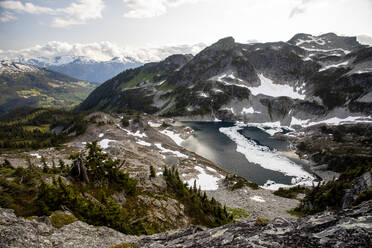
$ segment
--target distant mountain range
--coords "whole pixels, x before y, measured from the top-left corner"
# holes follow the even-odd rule
[[[26,64],[59,72],[78,79],[91,82],[101,83],[115,76],[125,70],[138,67],[148,62],[154,62],[159,61],[173,54],[178,53],[186,54],[191,53],[195,54],[205,47],[203,43],[192,45],[169,46],[157,48],[127,49],[122,49],[109,42],[105,42],[83,45],[85,44],[74,45],[57,42],[52,42],[42,46],[36,46],[32,48],[16,51],[0,51],[0,58],[19,63]],[[73,47],[66,51],[66,46]]]
[[[0,114],[5,113],[17,108],[26,106],[31,107],[72,107],[76,105],[86,98],[87,96],[97,85],[89,82],[79,80],[51,70],[9,61],[0,61]]]
[[[367,116],[372,114],[372,48],[359,43],[355,37],[338,36],[332,32],[322,35],[298,34],[286,42],[254,43],[246,44],[236,43],[232,37],[225,38],[206,48],[196,55],[173,55],[158,63],[149,63],[138,68],[125,71],[100,86],[80,105],[80,109],[93,109],[119,111],[133,109],[164,116],[176,116],[186,119],[198,119],[259,122],[278,122],[282,125],[305,125],[313,121],[329,118],[344,119],[351,116]]]

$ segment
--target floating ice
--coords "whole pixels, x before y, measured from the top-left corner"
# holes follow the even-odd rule
[[[305,181],[313,181],[315,178],[311,174],[307,172],[300,166],[293,162],[289,159],[281,156],[270,150],[269,147],[258,145],[255,141],[247,139],[241,134],[237,132],[243,128],[240,126],[232,126],[234,127],[220,128],[220,132],[226,135],[238,145],[236,151],[245,155],[246,159],[250,162],[258,164],[264,168],[267,169],[280,172],[288,176],[295,177],[298,183]]]

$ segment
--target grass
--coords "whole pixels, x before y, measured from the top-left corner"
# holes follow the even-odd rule
[[[136,86],[139,84],[143,82],[148,81],[152,82],[155,74],[143,72],[138,73],[135,77],[128,81],[121,84],[121,89],[137,87]]]
[[[115,245],[108,247],[111,248],[138,248],[138,245],[134,243],[122,243],[120,244]]]
[[[306,188],[301,186],[295,186],[297,187],[285,188],[279,188],[277,191],[273,192],[273,194],[281,197],[292,199],[296,199],[298,194],[303,193],[301,194],[305,194],[310,190]]]
[[[247,218],[249,216],[249,212],[248,214],[244,209],[238,208],[231,208],[227,207],[227,209],[228,213],[232,214],[233,218],[233,221],[237,221],[243,218]]]

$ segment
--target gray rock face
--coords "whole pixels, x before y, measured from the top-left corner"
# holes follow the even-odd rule
[[[99,248],[104,247],[108,247],[115,244],[126,242],[130,242],[138,238],[123,234],[106,227],[95,227],[79,221],[65,226],[59,229],[45,223],[16,217],[13,210],[5,209],[0,209],[0,247],[4,248],[17,247],[61,247],[74,247],[78,248],[89,247],[95,247]]]
[[[361,193],[366,190],[371,190],[372,188],[372,170],[369,170],[371,171],[365,173],[361,176],[357,178],[350,188],[345,192],[345,195],[343,199],[343,208],[346,208],[350,206],[360,193]]]
[[[150,236],[143,236],[137,237],[125,235],[105,227],[94,227],[82,222],[75,222],[58,229],[44,223],[17,218],[12,210],[0,209],[0,247],[107,247],[124,243],[129,244],[135,244],[139,247],[161,248],[166,247],[191,247],[195,248],[202,247],[302,247],[370,247],[372,240],[372,206],[370,202],[365,202],[353,209],[346,209],[341,212],[335,213],[326,212],[300,219],[296,221],[288,221],[282,218],[277,218],[271,223],[265,226],[253,221],[243,221],[211,229],[193,226],[188,228],[171,231]]]
[[[344,211],[338,214],[324,213],[302,219],[295,222],[290,222],[284,219],[280,218],[275,219],[272,223],[266,226],[262,226],[254,222],[244,221],[208,230],[200,230],[200,228],[192,227],[171,233],[160,234],[144,238],[138,241],[139,247],[246,247],[368,247],[372,241],[371,237],[372,225],[372,208],[370,204],[366,203],[356,208]]]

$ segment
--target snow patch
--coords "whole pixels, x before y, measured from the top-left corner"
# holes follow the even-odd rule
[[[138,141],[136,143],[143,146],[148,146],[148,147],[152,146],[152,144],[142,140]]]
[[[29,155],[36,157],[37,159],[41,159],[41,156],[37,153],[33,153]]]
[[[260,114],[262,112],[256,111],[252,108],[254,107],[246,108],[244,106],[241,112],[241,114],[252,114],[256,113]]]
[[[208,98],[209,96],[207,93],[203,92],[202,91],[199,95],[199,96],[204,98]]]
[[[338,64],[334,64],[326,66],[320,69],[319,72],[327,70],[331,68],[336,68],[341,66],[345,66],[349,64],[349,61],[346,61]]]
[[[104,133],[101,133],[97,136],[100,138],[102,138],[104,135]]]
[[[243,135],[237,132],[243,128],[238,125],[233,127],[221,128],[220,127],[219,131],[229,137],[233,141],[238,145],[236,151],[245,155],[246,159],[250,162],[258,164],[264,168],[267,169],[280,172],[288,176],[295,177],[296,182],[303,184],[313,183],[312,182],[315,178],[311,174],[307,172],[300,166],[285,157],[283,157],[270,150],[269,147],[258,145],[255,141],[246,139]]]
[[[169,137],[178,145],[181,146],[181,143],[185,140],[181,138],[180,134],[178,134],[172,131],[168,130],[164,130],[159,132],[161,133],[168,136]]]
[[[260,82],[261,80],[261,85],[257,87],[248,87],[253,95],[257,95],[261,94],[274,97],[286,96],[295,99],[299,99],[303,100],[305,99],[305,95],[301,94],[300,93],[295,91],[292,86],[286,85],[274,84],[272,80],[263,76],[263,74],[259,74]]]
[[[220,179],[221,178],[217,177],[206,173],[208,172],[203,168],[199,166],[196,166],[195,169],[199,171],[199,175],[195,178],[188,180],[187,183],[191,186],[195,185],[194,184],[194,181],[196,181],[196,184],[197,188],[201,187],[201,190],[217,190],[218,188],[218,182]]]
[[[118,124],[116,125],[122,130],[126,132],[128,133],[126,134],[133,136],[141,138],[147,137],[146,133],[142,133],[138,130],[134,133],[129,130],[123,128]]]
[[[178,151],[174,151],[169,149],[167,149],[163,147],[162,146],[160,143],[156,143],[155,146],[159,149],[160,149],[162,153],[170,153],[180,158],[186,158],[187,160],[188,156]]]
[[[100,141],[99,140],[98,145],[104,149],[107,149],[109,147],[109,143],[112,142],[116,142],[115,140],[105,139],[104,139]]]
[[[265,202],[265,201],[261,196],[253,195],[255,196],[249,198],[252,200],[258,202]]]
[[[153,122],[152,121],[148,121],[148,125],[151,127],[156,128],[160,127],[162,124]]]
[[[304,127],[306,127],[319,124],[338,125],[349,122],[360,123],[372,123],[372,117],[370,116],[366,117],[362,116],[348,116],[350,117],[343,118],[335,117],[328,119],[323,120],[314,122],[310,122],[310,118],[309,120],[303,120],[297,119],[294,117],[292,117],[290,126],[296,125],[300,125]]]

